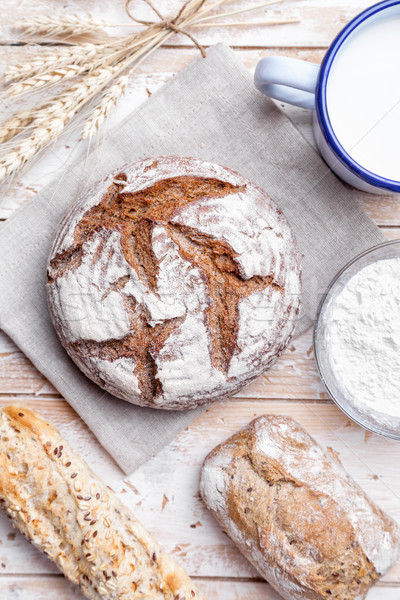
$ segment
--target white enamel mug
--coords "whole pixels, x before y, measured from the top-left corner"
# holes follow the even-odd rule
[[[384,18],[392,19],[400,17],[400,0],[385,0],[365,10],[351,21],[338,35],[326,53],[321,66],[292,58],[273,56],[262,59],[257,65],[255,75],[255,85],[259,91],[272,98],[308,109],[313,110],[313,132],[317,146],[322,156],[331,169],[344,181],[361,190],[377,194],[400,193],[400,180],[384,177],[365,167],[353,158],[340,142],[330,120],[327,107],[327,89],[330,72],[339,53],[345,57],[346,45],[353,35],[362,35],[364,29]],[[394,72],[392,77],[399,77],[398,72]],[[347,102],[344,94],[343,102]]]

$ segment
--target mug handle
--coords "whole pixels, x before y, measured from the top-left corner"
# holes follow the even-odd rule
[[[264,94],[279,101],[292,104],[302,108],[313,110],[315,106],[315,93],[320,69],[319,65],[293,58],[276,56],[262,58],[258,63],[255,71],[254,80],[256,88]]]

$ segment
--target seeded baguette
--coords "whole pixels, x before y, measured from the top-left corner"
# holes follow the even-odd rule
[[[130,512],[62,438],[56,429],[27,407],[20,405],[9,405],[2,410],[0,416],[0,505],[18,529],[42,552],[52,560],[69,580],[79,585],[84,595],[91,600],[204,600],[182,567],[168,554],[159,545]]]
[[[334,451],[322,449],[299,424],[289,417],[268,415],[256,419],[245,428],[217,447],[207,457],[202,468],[200,488],[201,494],[207,506],[244,555],[285,600],[363,600],[371,586],[398,560],[400,548],[400,532],[396,522],[378,508],[346,472]]]

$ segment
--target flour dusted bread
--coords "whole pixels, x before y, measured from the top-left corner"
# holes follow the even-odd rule
[[[173,157],[164,157],[127,165],[100,182],[81,198],[65,217],[54,242],[48,269],[48,299],[54,325],[66,350],[86,375],[109,392],[132,403],[166,409],[191,408],[236,391],[271,365],[287,345],[292,334],[299,309],[300,271],[298,252],[292,232],[284,216],[273,202],[261,189],[231,170],[196,159]]]
[[[41,551],[48,556],[71,581],[79,585],[83,593],[91,600],[204,600],[186,573],[171,556],[167,554],[106,485],[97,477],[52,426],[26,407],[13,405],[4,408],[0,414],[0,505],[18,529]]]
[[[245,428],[212,451],[205,460],[201,474],[201,494],[207,506],[234,542],[265,579],[287,600],[363,600],[370,586],[398,560],[400,545],[400,533],[397,524],[376,506],[346,472],[333,451],[322,449],[297,422],[290,418],[281,416],[264,416],[255,420]]]

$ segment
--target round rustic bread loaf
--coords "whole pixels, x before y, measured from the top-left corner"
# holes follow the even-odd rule
[[[48,269],[48,299],[54,326],[69,355],[88,377],[112,394],[135,404],[166,409],[192,408],[222,396],[234,393],[271,365],[288,344],[294,329],[300,301],[300,268],[295,239],[285,217],[270,198],[258,187],[232,170],[193,158],[163,157],[127,165],[96,185],[77,202],[63,219],[52,249]]]

